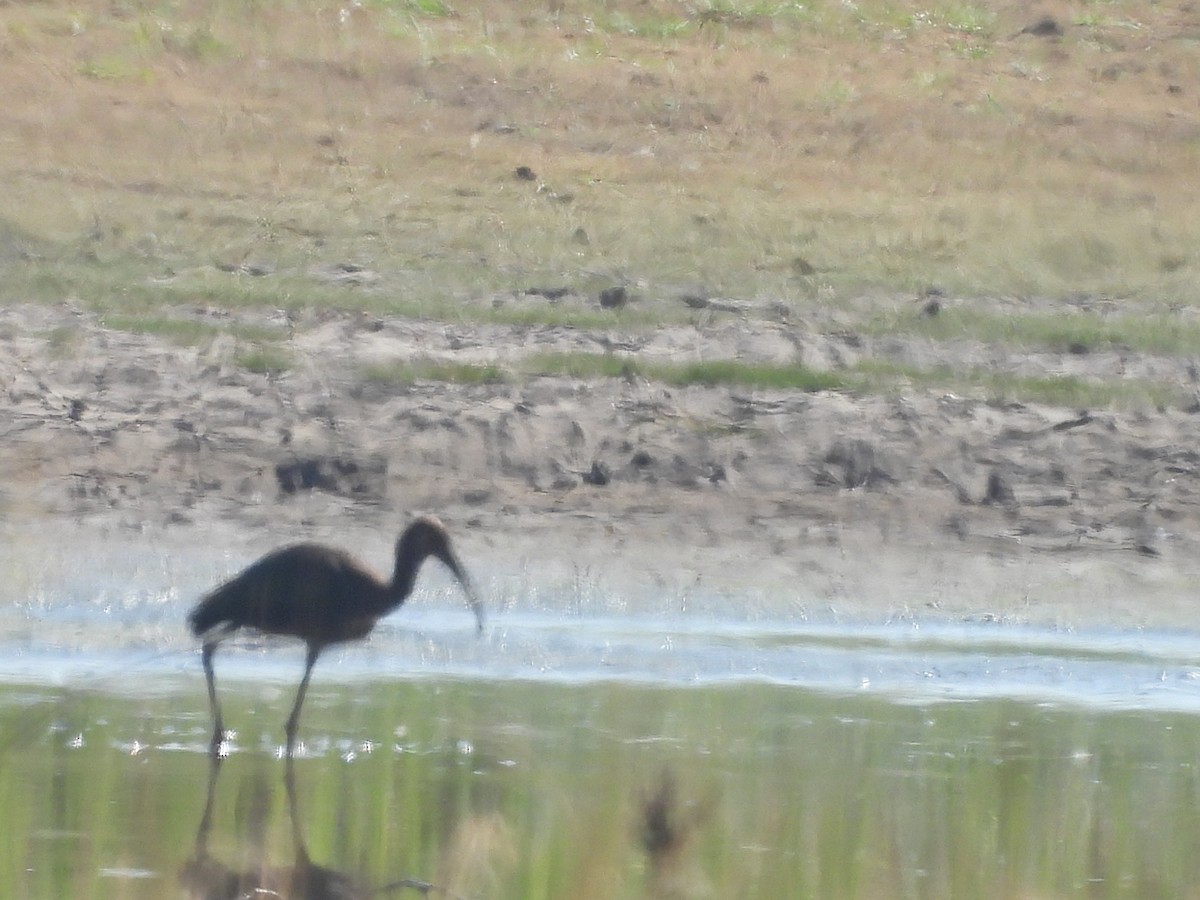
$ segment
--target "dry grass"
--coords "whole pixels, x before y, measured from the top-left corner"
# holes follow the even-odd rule
[[[1200,103],[1200,34],[1184,0],[1147,7],[1128,0],[1046,5],[1067,31],[1060,39],[1018,33],[1038,17],[1023,4],[637,2],[441,3],[436,0],[330,5],[314,2],[51,3],[0,7],[0,71],[9,99],[0,112],[0,178],[10,199],[0,252],[13,270],[2,299],[74,297],[106,307],[192,301],[218,305],[365,305],[447,315],[458,302],[552,280],[584,290],[616,280],[640,285],[648,296],[689,283],[732,297],[778,299],[801,308],[833,302],[871,286],[908,292],[933,284],[966,294],[1058,294],[1083,291],[1160,303],[1194,304],[1200,275]],[[365,266],[371,279],[330,280],[321,268],[347,261]],[[266,278],[231,275],[246,263],[268,266]],[[514,177],[523,164],[536,179]]]

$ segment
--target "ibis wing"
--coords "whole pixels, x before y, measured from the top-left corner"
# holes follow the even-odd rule
[[[378,577],[344,552],[314,544],[300,544],[278,550],[259,560],[205,597],[193,610],[188,619],[194,634],[203,635],[218,627],[228,630],[250,628],[269,634],[291,635],[319,645],[365,636],[386,604],[387,587]]]

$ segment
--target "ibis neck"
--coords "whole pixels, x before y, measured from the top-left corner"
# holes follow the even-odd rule
[[[392,608],[399,607],[407,598],[413,589],[420,561],[414,561],[411,557],[404,554],[397,554],[396,562],[388,592]]]

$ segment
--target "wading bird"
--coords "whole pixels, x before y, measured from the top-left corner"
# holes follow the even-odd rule
[[[399,607],[411,593],[420,564],[430,555],[440,560],[458,579],[476,616],[478,631],[483,630],[483,608],[452,548],[445,527],[434,517],[419,517],[408,526],[396,543],[393,576],[387,583],[344,551],[308,542],[273,551],[207,595],[192,610],[187,618],[192,632],[203,641],[202,659],[214,721],[211,749],[216,752],[225,734],[214,682],[213,656],[221,640],[245,627],[266,634],[293,636],[307,642],[306,667],[286,726],[287,748],[291,754],[302,705],[314,665],[325,646],[366,637],[380,618]]]

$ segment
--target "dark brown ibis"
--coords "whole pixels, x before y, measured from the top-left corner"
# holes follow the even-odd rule
[[[291,754],[302,705],[314,665],[325,646],[367,637],[379,619],[402,605],[411,592],[420,566],[427,557],[435,557],[447,567],[460,583],[476,616],[478,631],[483,629],[483,607],[452,547],[444,525],[434,517],[421,517],[412,522],[396,541],[393,577],[387,583],[345,551],[313,543],[298,544],[273,551],[204,597],[187,616],[191,631],[203,641],[202,658],[214,720],[212,748],[215,753],[223,739],[224,731],[214,682],[213,656],[221,641],[243,627],[262,633],[297,637],[308,645],[305,669],[286,728],[287,748]]]

